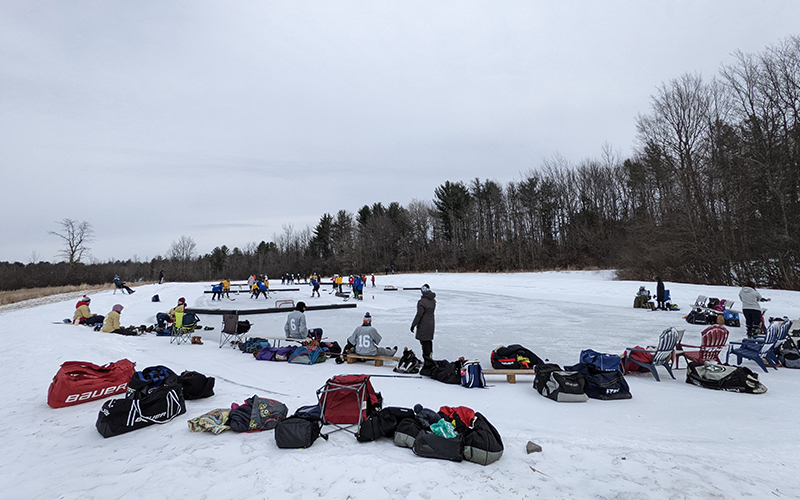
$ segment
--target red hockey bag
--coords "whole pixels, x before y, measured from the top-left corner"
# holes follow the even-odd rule
[[[126,392],[130,380],[135,371],[134,363],[125,358],[116,362],[100,366],[89,362],[75,361],[69,361],[62,364],[49,387],[47,404],[54,408],[64,407],[104,398],[116,394]]]

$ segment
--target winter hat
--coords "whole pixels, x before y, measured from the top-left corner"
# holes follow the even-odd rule
[[[371,320],[372,318],[369,312],[366,312],[364,316],[363,321],[365,323],[371,323]]]
[[[421,292],[426,292],[430,291],[430,286],[428,284],[424,284],[421,288]]]
[[[122,312],[123,308],[124,307],[120,304],[117,304],[113,306],[112,310],[117,312],[120,313]]]
[[[178,303],[181,304],[185,304],[186,301],[184,297],[182,297],[178,299]]]
[[[306,309],[306,304],[303,302],[301,301],[296,304],[296,308],[295,309],[302,312],[303,311]]]
[[[86,296],[88,295],[83,295],[82,299],[80,299],[84,302],[88,302],[87,303],[91,301],[90,297]]]

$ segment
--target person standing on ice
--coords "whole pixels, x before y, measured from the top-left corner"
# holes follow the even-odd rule
[[[665,299],[665,285],[660,277],[656,277],[657,283],[656,289],[656,293],[657,309],[662,310],[666,310]]]
[[[412,333],[417,329],[415,337],[421,344],[422,354],[423,358],[432,358],[434,332],[435,328],[435,319],[434,315],[436,304],[436,294],[432,292],[428,284],[424,284],[421,288],[421,297],[417,304],[417,312],[412,322],[410,329]]]
[[[758,302],[770,301],[771,299],[762,297],[760,293],[755,288],[755,284],[751,282],[747,286],[743,287],[739,293],[739,297],[742,303],[742,311],[745,317],[747,333],[748,338],[756,335],[756,332],[761,325],[762,321],[762,310]]]
[[[312,291],[311,296],[313,299],[315,292],[318,298],[319,296],[320,298],[320,291],[319,293],[320,285],[319,278],[315,273],[311,278]]]

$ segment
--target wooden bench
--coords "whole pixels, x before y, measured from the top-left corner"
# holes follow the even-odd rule
[[[396,362],[401,359],[398,357],[392,357],[370,356],[366,356],[358,355],[354,353],[346,353],[346,360],[348,364],[355,363],[360,360],[370,361],[374,361],[374,366],[383,366],[384,362]]]
[[[535,375],[535,369],[482,369],[484,375],[505,375],[508,382],[512,384],[516,384],[516,375]]]

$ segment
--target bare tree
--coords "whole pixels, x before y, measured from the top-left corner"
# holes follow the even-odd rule
[[[169,250],[168,255],[171,260],[178,261],[188,261],[192,259],[196,252],[196,244],[192,238],[184,235],[182,235],[178,241],[173,241]]]
[[[40,258],[39,254],[36,250],[32,250],[28,259],[28,264],[35,264],[39,262]]]
[[[93,240],[93,230],[91,226],[88,222],[84,221],[79,222],[70,218],[66,218],[56,223],[61,226],[61,231],[49,231],[48,234],[56,236],[63,240],[65,248],[57,254],[65,258],[68,263],[72,264],[80,262],[86,252],[91,249],[86,244]]]

